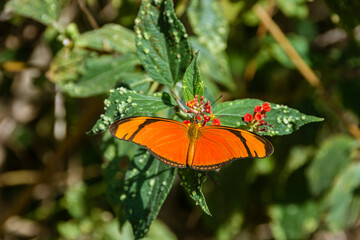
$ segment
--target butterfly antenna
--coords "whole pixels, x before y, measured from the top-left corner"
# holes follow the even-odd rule
[[[220,95],[216,100],[211,103],[211,105],[215,104],[217,101],[223,97],[223,95]]]
[[[172,89],[170,89],[172,95],[178,105],[181,109],[181,110],[185,112],[186,108],[185,107],[182,103],[180,98],[176,95]]]

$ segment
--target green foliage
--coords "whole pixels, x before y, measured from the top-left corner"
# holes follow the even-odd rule
[[[135,68],[139,63],[139,61],[135,54],[129,53],[118,57],[108,56],[101,56],[92,58],[88,58],[84,63],[83,69],[77,69],[80,76],[78,76],[76,82],[70,81],[60,81],[59,85],[60,89],[73,97],[87,97],[104,93],[108,92],[108,90],[112,88],[122,79],[129,77],[130,74],[135,72]]]
[[[175,169],[170,167],[155,159],[149,152],[144,152],[143,150],[138,152],[132,161],[130,166],[125,175],[124,185],[119,198],[123,201],[127,218],[131,222],[136,240],[137,239],[142,238],[147,233],[152,222],[156,217],[166,197],[172,186],[175,176]]]
[[[196,53],[189,66],[186,70],[183,81],[182,80],[183,93],[185,100],[188,101],[195,98],[194,97],[195,95],[202,96],[203,96],[204,89],[203,82],[200,75],[199,69],[197,65],[197,61],[199,53]]]
[[[195,0],[190,2],[190,3],[187,13],[192,28],[196,35],[189,38],[191,46],[195,51],[200,51],[199,62],[199,66],[206,79],[211,79],[225,86],[229,89],[235,89],[229,66],[228,58],[225,52],[228,37],[229,27],[224,15],[222,7],[218,1],[214,0]],[[205,84],[209,87],[210,84]],[[216,99],[219,96],[215,96]]]
[[[87,200],[90,198],[89,193],[95,191],[82,182],[81,182],[74,185],[67,190],[62,201],[64,207],[74,219],[67,221],[60,221],[57,225],[57,229],[61,237],[67,239],[78,239],[82,237],[98,239],[119,239],[121,235],[119,232],[119,226],[118,221],[114,218],[110,212],[104,211],[98,208],[94,208],[89,211]]]
[[[175,101],[171,99],[169,94],[165,92],[161,93],[157,93],[152,96],[144,95],[139,94],[132,90],[128,90],[122,87],[120,88],[111,90],[109,98],[104,101],[105,108],[106,112],[101,117],[94,126],[89,133],[92,134],[96,134],[100,132],[105,131],[109,125],[119,118],[123,118],[133,116],[147,115],[151,115],[165,109],[172,107]]]
[[[196,51],[200,51],[199,62],[200,73],[201,72],[206,76],[204,77],[211,79],[216,82],[223,85],[229,89],[233,89],[235,86],[232,79],[231,75],[230,66],[229,68],[228,58],[224,52],[220,51],[214,53],[209,49],[202,45],[197,38],[191,37],[189,38],[192,48]]]
[[[196,205],[199,205],[205,213],[211,216],[211,214],[206,203],[205,198],[202,192],[202,185],[206,180],[207,177],[205,173],[201,171],[197,171],[192,169],[179,169],[178,172],[179,177],[181,184],[189,195],[196,203]]]
[[[147,235],[142,239],[146,240],[150,240],[165,239],[174,240],[178,239],[176,237],[171,231],[163,222],[159,220],[155,220],[152,224]],[[122,227],[121,230],[121,240],[133,240],[134,236],[132,232],[132,228],[130,223],[129,222],[125,222]]]
[[[194,32],[198,35],[199,42],[205,45],[207,49],[217,52],[226,50],[229,27],[223,13],[222,8],[219,1],[213,0],[194,0],[196,1],[191,1],[187,12],[190,22]]]
[[[0,187],[3,192],[0,207],[7,203],[19,204],[13,200],[33,197],[30,209],[23,209],[24,214],[14,213],[21,219],[32,221],[35,231],[45,236],[19,236],[19,238],[61,239],[176,239],[173,230],[179,238],[206,238],[231,239],[246,236],[256,239],[263,232],[270,239],[303,239],[316,238],[318,232],[345,232],[354,229],[360,218],[360,188],[359,141],[344,133],[347,118],[356,122],[359,117],[358,101],[359,58],[360,50],[358,42],[359,2],[354,0],[339,1],[325,0],[326,4],[334,14],[330,15],[324,4],[308,3],[304,0],[249,1],[209,0],[172,1],[166,0],[122,1],[10,0],[0,4],[1,13],[0,24],[4,46],[0,52],[0,105],[2,112],[0,151],[0,169],[11,172],[17,168],[21,170],[40,169],[48,165],[56,170],[51,178],[24,184],[35,184],[33,194],[20,195],[8,185],[7,174],[1,175]],[[201,172],[190,169],[175,169],[163,164],[137,145],[115,139],[106,131],[110,124],[119,119],[134,116],[156,116],[184,120],[187,116],[177,114],[178,104],[170,95],[170,90],[180,95],[180,99],[187,101],[202,95],[212,102],[222,94],[225,102],[213,104],[213,112],[223,125],[248,129],[242,118],[247,113],[253,114],[255,106],[267,102],[273,102],[265,120],[271,125],[266,132],[256,132],[266,136],[287,136],[270,139],[275,148],[274,155],[264,159],[243,159],[232,163],[218,172]],[[286,33],[286,37],[303,59],[321,79],[327,94],[341,104],[336,108],[306,84],[294,63],[252,10],[253,4],[261,4]],[[82,126],[87,123],[93,124],[96,120],[86,113],[96,112],[88,102],[104,99],[105,111],[88,133],[93,134],[105,132],[101,140],[93,137],[84,140]],[[54,113],[54,84],[64,95],[66,118],[60,117],[58,97],[62,93],[57,93]],[[64,120],[68,123],[68,135],[64,140],[54,139],[53,133]],[[195,210],[184,203],[184,191],[201,208]],[[12,218],[5,222],[5,238],[16,238],[9,229]],[[296,132],[301,126],[324,120],[311,115],[326,116],[327,121],[307,126]],[[91,14],[100,27],[89,31]],[[337,36],[339,26],[347,30],[349,36]],[[102,157],[102,175],[91,168],[94,163],[99,170]],[[161,209],[171,189],[173,193],[159,216]],[[44,55],[52,60],[38,66]],[[275,102],[300,107],[300,111]],[[50,157],[60,152],[60,162]],[[157,219],[158,215],[171,229]],[[177,171],[180,181],[174,181]],[[32,161],[23,161],[29,155]],[[336,109],[336,114],[331,113],[332,108]],[[64,182],[69,185],[64,191]],[[34,176],[43,174],[35,171]],[[206,214],[199,215],[200,209]],[[208,176],[214,181],[206,181]]]
[[[305,18],[308,16],[308,9],[306,5],[307,1],[305,0],[277,0],[277,4],[281,11],[288,17],[295,17],[304,19]]]
[[[354,139],[349,136],[337,136],[329,139],[323,142],[308,169],[307,174],[309,182],[309,186],[312,192],[316,196],[318,196],[328,189],[335,178],[351,161],[351,153],[357,145],[357,143]]]
[[[80,183],[80,184],[76,185],[69,189],[67,193],[64,198],[64,203],[65,207],[73,217],[79,219],[85,216],[86,215],[85,208],[85,197],[86,187],[85,185]]]
[[[135,22],[136,42],[137,52],[143,66],[149,75],[156,81],[163,84],[172,86],[172,85],[181,80],[189,63],[191,58],[191,54],[187,38],[188,36],[182,23],[178,20],[173,10],[173,2],[170,0],[162,0],[158,1],[152,0],[146,0],[142,2],[137,18],[136,18]]]
[[[313,202],[308,202],[301,205],[290,204],[292,205],[285,205],[273,206],[269,211],[270,215],[272,218],[272,223],[271,228],[275,238],[279,240],[284,239],[307,239],[311,233],[315,231],[319,225],[319,206]]]
[[[272,136],[277,135],[285,135],[290,134],[298,129],[302,126],[308,123],[322,121],[323,119],[313,116],[311,116],[301,113],[297,110],[290,108],[286,106],[272,103],[270,103],[271,107],[271,111],[267,115],[266,121],[274,127],[269,127],[268,132],[263,132],[260,134]],[[231,101],[218,104],[214,107],[213,111],[216,116],[220,117],[223,125],[235,127],[245,126],[247,124],[241,118],[247,113],[253,114],[254,110],[254,106],[261,105],[265,102],[255,99],[242,99],[240,100]]]
[[[143,73],[136,69],[140,62],[135,54],[135,38],[133,32],[119,25],[113,24],[108,24],[99,29],[79,34],[70,34],[70,39],[66,38],[62,41],[67,41],[69,46],[66,46],[59,51],[52,62],[48,75],[50,79],[58,84],[63,91],[73,97],[87,97],[106,93],[113,88],[122,82],[125,84],[139,84],[148,86],[151,79]],[[70,24],[67,28],[67,32],[77,32]],[[121,56],[114,56],[114,54],[119,55]]]
[[[360,213],[360,196],[359,192],[360,172],[360,163],[351,163],[339,174],[332,188],[328,194],[324,201],[325,208],[328,210],[328,214],[325,220],[329,228],[333,231],[339,231],[342,229],[348,228],[354,225],[359,217]]]
[[[52,24],[55,25],[59,19],[61,8],[61,1],[55,0],[11,0],[6,4],[6,8],[10,11],[14,11],[17,14],[36,19],[38,21],[46,25]]]
[[[136,52],[135,43],[135,37],[134,33],[130,30],[120,25],[116,24],[107,24],[96,30],[86,32],[79,36],[75,43],[77,47],[87,48],[99,51],[108,52],[126,53],[131,52]]]

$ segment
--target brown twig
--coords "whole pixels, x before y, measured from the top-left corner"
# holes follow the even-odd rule
[[[77,0],[79,6],[84,13],[89,22],[93,29],[98,29],[99,27],[99,26],[95,19],[90,12],[85,3],[84,0]]]
[[[39,170],[16,170],[14,171],[10,171],[0,174],[0,187],[7,187],[12,186],[27,185],[38,184],[41,178],[42,174]],[[72,170],[77,171],[82,171],[84,174],[83,179],[86,180],[92,178],[97,177],[101,175],[101,166],[98,164],[93,164],[83,167],[79,167]],[[66,179],[69,174],[68,171],[62,171],[57,173],[51,177],[51,181],[53,181],[56,183],[60,183]]]
[[[257,59],[255,55],[247,64],[247,65],[244,72],[244,80],[247,81],[251,81],[254,77],[257,70]],[[257,30],[256,37],[258,43],[260,46],[261,41],[263,40],[267,33],[267,28],[265,27],[263,23],[260,23]],[[273,12],[274,12],[275,4],[274,0],[269,0],[267,9],[265,11],[269,14],[267,15],[272,16]]]
[[[324,101],[328,103],[333,111],[339,116],[346,126],[349,133],[353,135],[356,139],[360,140],[360,130],[357,125],[350,120],[342,109],[335,101],[332,97],[326,90],[322,84],[319,78],[298,53],[291,44],[285,35],[276,23],[272,19],[259,3],[253,6],[253,10],[262,23],[268,30],[274,38],[282,48],[308,83],[316,89],[320,94]]]

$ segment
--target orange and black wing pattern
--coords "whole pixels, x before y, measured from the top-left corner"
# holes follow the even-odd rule
[[[150,153],[156,157],[156,158],[173,167],[183,168],[187,167],[186,161],[189,144],[189,139],[187,135],[188,126],[180,122],[173,120],[163,118],[149,117],[131,117],[129,118],[121,119],[111,125],[109,130],[112,135],[119,139],[135,143],[148,149]]]
[[[248,131],[234,128],[219,126],[204,126],[199,129],[199,136],[197,140],[191,167],[198,170],[210,170],[215,169],[227,164],[236,159],[247,158],[264,158],[272,154],[273,150],[273,146],[267,139]]]

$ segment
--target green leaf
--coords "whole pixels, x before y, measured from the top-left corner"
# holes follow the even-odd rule
[[[199,53],[197,52],[186,70],[182,84],[183,91],[183,95],[184,95],[186,101],[193,99],[195,95],[203,96],[204,89],[203,84],[203,82],[200,75],[199,69],[197,65],[197,61]]]
[[[59,222],[57,225],[57,229],[59,233],[63,238],[68,239],[76,239],[81,238],[82,234],[83,235],[81,230],[77,222],[73,221],[70,221],[66,222]]]
[[[319,196],[330,187],[333,181],[338,174],[348,165],[351,160],[351,156],[352,151],[356,146],[356,140],[355,140],[349,136],[344,135],[340,135],[328,139],[322,143],[319,150],[315,156],[309,167],[306,172],[310,189],[315,196]]]
[[[197,34],[199,42],[210,50],[214,52],[220,52],[225,50],[227,45],[227,41],[229,29],[228,25],[221,6],[218,0],[192,0],[187,11],[187,12],[193,31]]]
[[[206,177],[206,172],[198,171],[188,168],[184,168],[186,169],[178,169],[178,173],[180,181],[181,184],[189,195],[196,203],[196,205],[199,205],[203,211],[207,214],[211,216],[211,214],[206,203],[206,201],[201,189],[202,185],[206,180],[207,176]]]
[[[149,152],[142,150],[135,157],[125,175],[125,179],[123,191],[119,198],[124,202],[127,218],[132,224],[134,234],[136,239],[144,237],[154,219],[156,218],[165,199],[170,190],[175,178],[175,169],[168,166],[153,157]]]
[[[116,24],[108,24],[98,29],[83,33],[75,42],[75,46],[80,47],[92,49],[99,51],[110,52],[125,53],[132,52],[136,52],[135,43],[135,37],[134,33],[130,30],[120,25]]]
[[[144,239],[145,240],[157,240],[161,239],[172,240],[176,240],[178,239],[175,234],[171,231],[167,225],[161,221],[157,219],[152,223],[152,224],[147,235]]]
[[[308,15],[308,11],[307,0],[277,0],[277,5],[282,12],[288,17],[296,17],[302,19],[306,18]]]
[[[282,47],[275,41],[273,37],[267,35],[264,39],[260,49],[256,56],[256,60],[258,67],[262,66],[266,63],[274,59],[284,66],[290,69],[295,69],[296,67],[292,61],[284,51]],[[311,65],[311,62],[309,58],[309,43],[306,37],[290,33],[287,37],[291,44],[299,54],[303,58],[307,64]]]
[[[331,231],[340,231],[344,229],[348,229],[354,226],[358,221],[360,214],[360,195],[359,191],[360,187],[360,164],[357,162],[348,165],[339,175],[336,180],[335,183],[329,193],[326,197],[323,203],[328,210],[328,214],[326,217],[326,222]]]
[[[165,224],[160,220],[159,219],[155,219],[151,225],[149,231],[143,239],[144,240],[157,240],[161,239],[172,240],[176,240],[177,238],[175,234],[171,232],[171,231],[166,224]],[[132,230],[131,224],[127,221],[126,221],[121,228],[121,240],[134,240],[134,236]]]
[[[218,52],[214,53],[205,46],[201,44],[197,38],[193,37],[189,38],[192,48],[196,51],[200,51],[199,62],[199,67],[202,74],[220,84],[221,84],[229,89],[234,89],[235,87],[232,77],[228,58],[225,52]]]
[[[53,60],[46,75],[49,79],[51,81],[55,83],[63,83],[69,81],[76,81],[80,76],[80,69],[84,69],[85,60],[87,59],[96,58],[97,56],[96,52],[91,52],[84,49],[74,48],[75,49],[66,48],[62,48],[56,55]]]
[[[309,123],[322,121],[324,119],[304,114],[295,109],[290,108],[284,105],[270,103],[271,111],[267,113],[265,121],[273,125],[273,128],[269,127],[267,132],[259,132],[259,134],[264,135],[272,136],[277,135],[285,135],[290,134],[298,129],[302,126]],[[247,113],[253,114],[255,105],[261,105],[265,102],[260,100],[254,99],[242,99],[240,100],[230,101],[222,103],[217,104],[213,109],[213,114],[221,119],[221,124],[226,126],[237,127],[246,126],[246,122],[242,121],[242,117]]]
[[[14,50],[16,49],[3,49],[0,53],[0,63],[2,63],[8,61],[13,61],[17,59],[21,53],[18,49]]]
[[[160,93],[157,93],[152,96],[148,96],[139,94],[134,91],[128,90],[122,87],[120,88],[110,90],[110,94],[109,98],[104,101],[105,109],[105,114],[102,114],[101,117],[89,132],[89,134],[96,134],[100,132],[105,131],[109,125],[118,119],[133,116],[154,115],[154,113],[173,107],[175,103],[168,93],[164,92]]]
[[[275,239],[281,240],[284,239],[308,239],[309,235],[315,231],[319,225],[319,221],[320,215],[319,206],[314,202],[310,201],[300,205],[293,204],[285,205],[274,205],[269,209],[269,213],[272,219],[271,225],[271,229]]]
[[[105,132],[102,139],[101,150],[104,157],[103,172],[104,180],[106,184],[106,191],[110,202],[115,209],[121,205],[118,193],[122,190],[125,171],[124,169],[128,167],[128,159],[132,159],[139,148],[136,144],[124,141],[120,141],[113,137],[109,132]]]
[[[127,86],[127,88],[134,90],[140,94],[144,94],[147,93],[151,83],[153,82],[153,79],[151,78],[146,74],[142,72],[136,72],[132,73],[125,73],[122,75],[121,84]]]
[[[137,52],[141,62],[149,76],[160,83],[171,86],[175,83],[181,80],[190,61],[191,57],[191,52],[184,26],[182,24],[177,18],[174,12],[172,0],[143,0],[137,18],[135,21],[136,42]]]
[[[6,5],[6,11],[13,11],[17,14],[27,17],[35,19],[40,22],[46,25],[50,25],[51,24],[55,25],[59,18],[61,9],[61,4],[60,6],[61,1],[55,0],[10,0]]]
[[[211,102],[213,102],[221,96],[220,90],[218,86],[206,76],[203,76],[202,74],[202,79],[204,83],[203,85],[207,87],[205,88],[204,89],[204,96],[206,96],[206,99],[210,101]]]
[[[85,195],[87,188],[87,186],[83,183],[81,182],[77,184],[72,186],[68,189],[67,190],[64,197],[63,202],[66,208],[73,218],[78,219],[80,219],[84,217],[86,213],[86,206]]]
[[[80,76],[74,81],[67,81],[58,83],[62,91],[68,94],[73,97],[87,97],[97,95],[108,92],[112,88],[114,88],[121,79],[128,75],[127,74],[135,72],[135,66],[140,64],[138,59],[136,55],[131,53],[117,57],[109,56],[101,56],[94,58],[85,59],[84,68],[79,70]]]
[[[315,151],[313,147],[309,146],[295,146],[290,149],[289,155],[284,168],[284,173],[285,177],[289,176],[292,173],[306,164],[311,160],[313,156]]]

